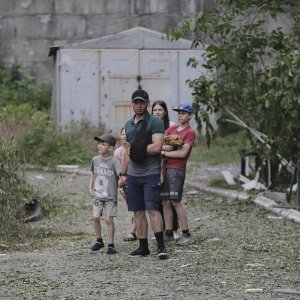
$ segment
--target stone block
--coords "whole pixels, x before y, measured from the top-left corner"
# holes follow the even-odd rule
[[[97,38],[103,36],[117,33],[126,29],[126,28],[130,28],[128,24],[129,24],[131,18],[127,17],[122,17],[118,18],[116,23],[116,19],[108,15],[109,16],[91,16],[87,21],[87,25],[86,32],[88,36],[88,38]]]
[[[6,16],[10,16],[14,14],[15,12],[15,2],[17,2],[17,0],[13,0],[9,1],[1,1],[1,7],[0,11],[1,17]]]
[[[8,1],[1,1],[0,7],[1,6],[0,12],[1,10],[1,15],[6,16],[13,16],[11,15],[18,16],[30,15],[39,14],[49,14],[53,12],[54,5],[54,0],[41,1],[39,0],[10,0]]]
[[[147,21],[147,28],[150,28],[157,31],[167,33],[169,29],[170,29],[178,25],[178,24],[181,19],[179,15],[175,16],[176,15],[162,14],[158,14],[156,15],[152,15],[148,16]]]
[[[0,18],[0,29],[1,39],[1,43],[5,43],[5,40],[7,40],[16,36],[16,29],[15,22],[14,18],[10,17],[2,17],[4,18]]]
[[[46,39],[43,40],[40,39],[36,40],[12,40],[7,44],[6,51],[6,55],[10,57],[10,61],[15,63],[19,63],[24,65],[28,65],[32,62],[44,61],[47,56],[49,49],[49,41]]]
[[[80,0],[55,0],[55,10],[57,14],[91,14],[89,15],[96,14],[105,15],[110,14],[110,15],[114,14],[125,15],[129,14],[130,10],[130,5],[128,4],[132,1],[126,0],[101,0],[103,1],[95,0],[88,0],[84,1]]]
[[[143,14],[147,14],[158,13],[159,11],[159,4],[160,0],[145,1],[141,0],[136,0],[135,4],[133,8],[132,14],[137,14],[135,15]]]
[[[49,26],[48,30],[50,35],[56,39],[61,39],[59,38],[64,37],[66,39],[78,39],[87,38],[86,33],[86,20],[87,19],[82,16],[71,16],[73,15],[65,16],[61,15],[55,17]]]

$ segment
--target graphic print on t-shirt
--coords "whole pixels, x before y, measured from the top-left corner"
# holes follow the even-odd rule
[[[118,180],[117,176],[122,170],[119,160],[113,157],[105,158],[100,157],[102,156],[93,156],[91,166],[91,171],[93,174],[93,197],[102,201],[117,201],[117,180]]]
[[[108,180],[105,176],[101,175],[97,175],[95,181],[94,186],[94,190],[96,198],[107,198],[108,196]]]

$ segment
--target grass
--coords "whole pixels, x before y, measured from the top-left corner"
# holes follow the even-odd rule
[[[212,187],[216,187],[225,189],[229,189],[239,191],[243,191],[243,187],[242,189],[241,184],[237,183],[234,185],[228,185],[223,177],[218,177],[220,178],[214,178],[210,180],[208,186]],[[236,180],[237,182],[237,179]]]
[[[195,162],[205,162],[210,165],[236,164],[240,164],[240,157],[239,150],[244,148],[249,149],[250,145],[245,135],[245,131],[240,131],[235,133],[229,134],[225,136],[218,136],[211,144],[209,148],[206,144],[205,137],[200,137],[193,149],[190,156],[189,160]]]
[[[189,161],[196,165],[203,163],[211,166],[234,165],[241,165],[241,158],[239,152],[240,149],[250,149],[250,144],[246,136],[244,131],[241,131],[228,134],[225,136],[218,136],[212,142],[209,148],[206,143],[205,137],[199,137],[195,146],[194,146],[190,156]],[[220,175],[213,178],[209,181],[209,186],[228,189],[229,188],[239,191],[243,189],[236,178],[237,184],[229,187],[222,175]]]

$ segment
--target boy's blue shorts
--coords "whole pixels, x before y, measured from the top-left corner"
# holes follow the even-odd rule
[[[136,211],[155,210],[159,210],[160,202],[160,174],[151,174],[153,175],[141,176],[138,177],[127,175],[127,199],[128,211]]]

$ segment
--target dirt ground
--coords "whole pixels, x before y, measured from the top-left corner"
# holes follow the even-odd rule
[[[129,231],[131,214],[127,212],[125,201],[119,201],[119,214],[116,220],[116,243],[117,255],[107,255],[104,248],[99,254],[90,254],[89,250],[95,239],[90,217],[91,203],[88,193],[88,175],[53,173],[31,171],[27,173],[27,179],[43,193],[54,194],[59,200],[57,212],[52,217],[42,217],[37,221],[31,223],[33,227],[41,229],[49,233],[49,237],[41,241],[35,250],[30,251],[18,250],[0,248],[0,299],[300,299],[300,225],[273,215],[251,203],[239,202],[185,189],[184,203],[186,207],[194,243],[186,246],[166,245],[171,258],[167,260],[159,260],[156,256],[156,245],[151,238],[153,234],[149,231],[150,256],[145,258],[131,258],[127,254],[138,246],[138,242],[123,242],[123,238]],[[187,180],[192,180],[192,174],[188,174]],[[106,227],[102,221],[104,229],[106,238]]]

